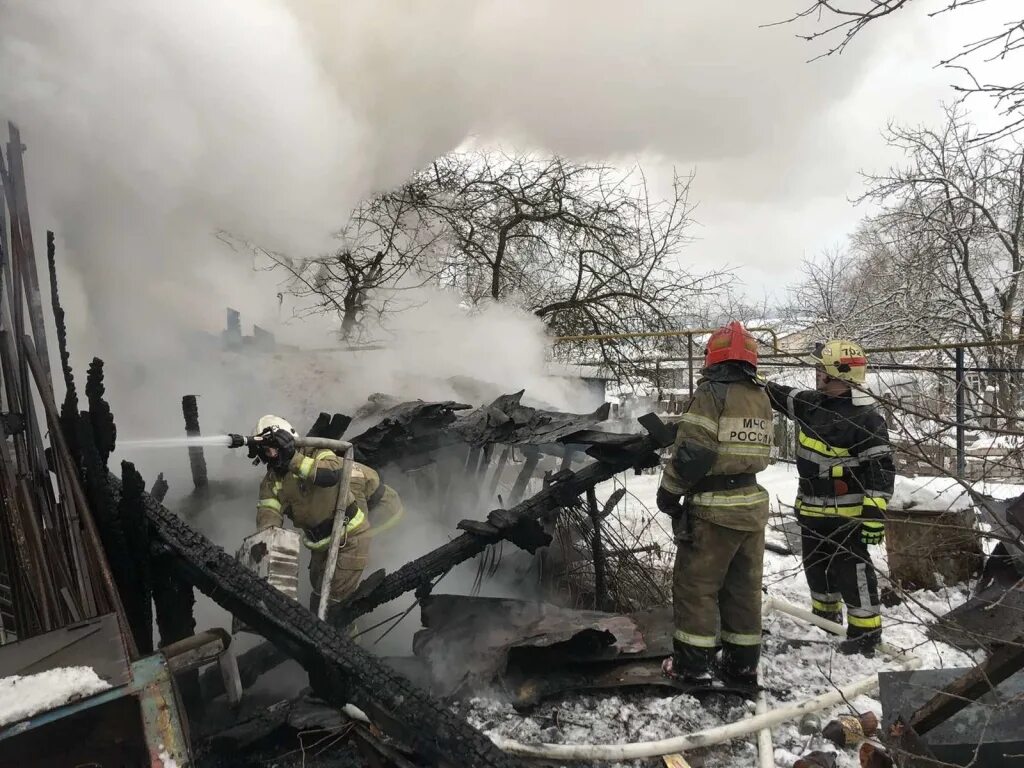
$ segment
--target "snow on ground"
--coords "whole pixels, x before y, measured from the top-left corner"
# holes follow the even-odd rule
[[[607,744],[657,740],[710,728],[753,714],[753,704],[722,696],[704,706],[689,696],[660,697],[633,693],[620,695],[575,695],[543,704],[527,716],[517,715],[508,704],[478,698],[460,708],[472,723],[487,732],[524,742]],[[794,702],[829,691],[868,675],[898,666],[887,659],[842,656],[834,651],[834,641],[825,631],[775,611],[764,617],[765,638],[762,665],[763,684],[770,689],[769,707]],[[925,668],[974,665],[975,660],[955,648],[926,639],[926,624],[968,599],[967,587],[955,586],[934,592],[922,591],[906,594],[901,605],[883,609],[886,641],[900,650],[916,653]],[[641,545],[655,543],[662,547],[658,563],[670,568],[675,553],[668,521],[656,513],[655,496],[660,478],[658,474],[627,474],[599,486],[598,495],[603,501],[619,486],[628,491],[615,513],[627,539]],[[769,594],[808,609],[809,595],[798,556],[766,553],[764,583]],[[897,498],[924,508],[957,508],[961,486],[939,478],[898,478]],[[774,527],[793,514],[790,506],[796,494],[797,480],[793,466],[779,463],[759,474],[759,482],[770,492]],[[705,768],[738,768],[757,765],[756,741],[751,737],[707,750],[702,756]],[[790,768],[798,757],[811,749],[833,749],[828,743],[809,746],[809,738],[799,734],[796,720],[773,729],[777,768]],[[870,710],[882,715],[878,700],[863,695],[849,703],[858,711]],[[855,750],[838,754],[838,768],[855,768],[860,764]],[[887,584],[884,546],[875,550],[882,587]],[[820,715],[823,724],[851,708],[842,705]],[[780,532],[769,531],[768,540],[783,544],[787,541]],[[1018,495],[1023,488],[1003,488],[1007,496]],[[657,765],[651,761],[634,765]]]
[[[15,722],[106,690],[111,687],[107,682],[99,678],[91,667],[62,667],[27,676],[13,676],[0,679],[0,726]]]

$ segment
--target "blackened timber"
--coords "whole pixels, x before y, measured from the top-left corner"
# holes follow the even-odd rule
[[[166,480],[163,473],[159,473],[152,486],[150,493],[157,501],[162,502],[166,495],[169,489],[169,485]]]
[[[592,426],[608,418],[610,404],[604,404],[590,414],[577,414],[545,410],[522,405],[521,401],[525,390],[503,395],[490,404],[460,416],[451,428],[465,440],[476,447],[492,443],[511,444],[539,444],[563,442],[566,436]]]
[[[125,538],[131,571],[131,589],[121,591],[127,618],[141,654],[147,655],[153,652],[152,624],[152,579],[148,524],[142,502],[142,494],[145,490],[145,482],[132,463],[122,460],[122,492],[117,510],[120,523]]]
[[[308,672],[319,693],[338,707],[350,702],[361,708],[380,729],[411,745],[421,755],[444,766],[513,766],[521,764],[498,749],[481,733],[351,641],[344,633],[317,618],[297,601],[292,600],[234,559],[145,493],[143,500],[153,531],[184,576],[209,597],[298,660]],[[117,497],[122,492],[119,478],[109,474],[110,491]]]
[[[614,451],[603,451],[602,455],[608,459],[594,462],[577,472],[559,473],[559,478],[539,493],[509,510],[515,516],[523,516],[537,521],[557,508],[570,505],[590,488],[630,468],[640,469],[657,465],[659,461],[656,451],[664,446],[650,436],[620,435]],[[364,594],[358,589],[351,600],[334,608],[330,620],[338,626],[345,626],[379,606],[428,583],[460,563],[470,559],[482,552],[494,539],[465,532],[451,541],[400,568],[387,576],[373,589]]]
[[[79,510],[86,542],[90,549],[90,563],[96,567],[96,575],[107,602],[98,604],[98,608],[115,611],[125,631],[129,654],[134,659],[138,654],[132,634],[126,631],[129,626],[111,570],[105,556],[99,532],[79,480],[78,469],[74,463],[60,425],[60,418],[50,390],[44,387],[42,369],[31,338],[26,336],[21,339],[24,358],[36,381],[39,398],[44,410],[53,446],[54,461],[62,464],[76,505]]]
[[[102,464],[105,470],[110,455],[116,447],[116,427],[110,407],[104,398],[105,389],[103,368],[104,364],[102,360],[94,357],[88,368],[86,385],[85,389],[89,405],[88,415],[91,422],[95,447],[99,454]]]
[[[198,489],[205,488],[208,484],[208,475],[203,448],[196,445],[189,445],[188,450],[190,466],[194,487]],[[197,395],[187,395],[182,397],[182,409],[185,425],[186,435],[191,438],[197,438],[201,436],[197,399]]]

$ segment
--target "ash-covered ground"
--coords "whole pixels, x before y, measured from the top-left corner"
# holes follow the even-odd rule
[[[455,705],[474,725],[489,733],[525,743],[610,744],[658,740],[704,730],[751,715],[754,704],[720,694],[706,699],[703,705],[690,695],[664,696],[631,693],[620,695],[573,695],[545,702],[529,713],[520,715],[498,697],[477,699]],[[876,672],[899,666],[888,659],[840,655],[834,651],[834,639],[821,629],[779,613],[764,616],[765,637],[762,662],[762,684],[769,688],[768,707],[795,703]],[[901,604],[884,610],[886,641],[897,648],[918,655],[924,668],[972,666],[977,660],[955,648],[929,640],[924,633],[928,623],[968,599],[968,587],[959,585],[933,591],[904,592]],[[659,479],[658,475],[625,475],[598,488],[604,498],[622,483],[628,492],[616,513],[617,523],[637,544],[656,543],[661,545],[660,567],[670,568],[675,551],[666,522],[658,518],[654,499]],[[809,608],[809,594],[798,557],[766,553],[764,586],[770,595]],[[739,768],[758,764],[754,736],[686,755],[692,765],[710,768]],[[795,720],[773,729],[775,765],[779,768],[790,768],[798,757],[813,749],[837,751],[831,744],[799,734]],[[791,466],[779,463],[758,476],[772,496],[773,524],[782,523],[796,492],[796,476]],[[951,507],[957,503],[947,481],[901,478],[897,488],[920,499],[932,492],[936,500]],[[842,706],[820,713],[822,724],[843,712],[872,710],[881,716],[880,702],[869,696],[861,696]],[[888,584],[884,546],[874,550],[881,586]],[[854,749],[836,755],[839,768],[855,768],[860,764]],[[1010,486],[984,489],[998,496],[1014,496],[1023,489]],[[768,539],[781,544],[788,542],[782,530],[770,530]],[[661,760],[637,761],[633,765],[661,765]]]

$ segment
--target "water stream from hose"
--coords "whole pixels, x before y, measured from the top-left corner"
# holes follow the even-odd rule
[[[137,449],[162,448],[199,447],[230,447],[231,439],[228,434],[220,435],[191,437],[185,436],[179,437],[146,439],[118,440],[116,445],[120,449],[132,448]]]

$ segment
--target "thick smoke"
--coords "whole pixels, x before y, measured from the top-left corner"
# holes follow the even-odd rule
[[[759,30],[758,24],[785,16],[789,2],[756,16],[734,4],[559,2],[460,1],[444,3],[241,0],[118,3],[113,0],[4,0],[0,49],[0,114],[18,120],[29,143],[36,220],[53,225],[65,241],[61,260],[79,273],[87,306],[76,309],[80,329],[91,328],[93,344],[116,338],[121,350],[152,344],[152,335],[185,326],[216,327],[224,303],[233,303],[262,324],[276,319],[276,284],[266,276],[251,276],[248,262],[209,237],[217,229],[233,230],[267,246],[299,253],[315,251],[359,197],[390,184],[474,134],[482,140],[511,139],[576,156],[604,157],[651,153],[685,165],[728,169],[702,175],[716,187],[730,185],[743,197],[791,195],[800,184],[778,184],[798,149],[829,127],[829,109],[858,83],[857,59],[807,65],[790,28]],[[731,162],[758,155],[758,163]]]
[[[331,320],[296,322],[275,274],[253,271],[251,258],[220,243],[213,233],[224,230],[296,255],[318,253],[358,199],[402,180],[410,172],[465,141],[511,141],[579,157],[628,159],[640,153],[700,169],[713,186],[756,199],[794,192],[814,174],[804,172],[789,186],[777,183],[805,139],[810,141],[861,76],[855,58],[809,66],[790,29],[760,30],[757,24],[782,18],[794,1],[751,16],[751,4],[656,2],[458,0],[440,3],[285,0],[0,0],[0,116],[18,122],[29,149],[26,159],[34,224],[58,232],[58,259],[79,379],[93,353],[108,360],[109,392],[122,436],[155,437],[181,434],[180,396],[199,393],[204,432],[246,430],[263,412],[282,412],[302,426],[318,409],[350,410],[374,391],[430,398],[457,397],[445,377],[472,374],[508,391],[526,386],[534,397],[559,407],[572,407],[578,397],[543,373],[544,339],[537,323],[501,306],[468,318],[451,296],[437,296],[399,320],[392,349],[375,355],[224,354],[204,333],[220,331],[226,305],[306,349],[333,344]],[[213,477],[251,483],[248,495],[219,505],[205,527],[229,549],[252,528],[252,500],[258,475],[237,453],[207,451]],[[185,454],[133,454],[148,479],[165,469],[178,499],[188,488]]]

